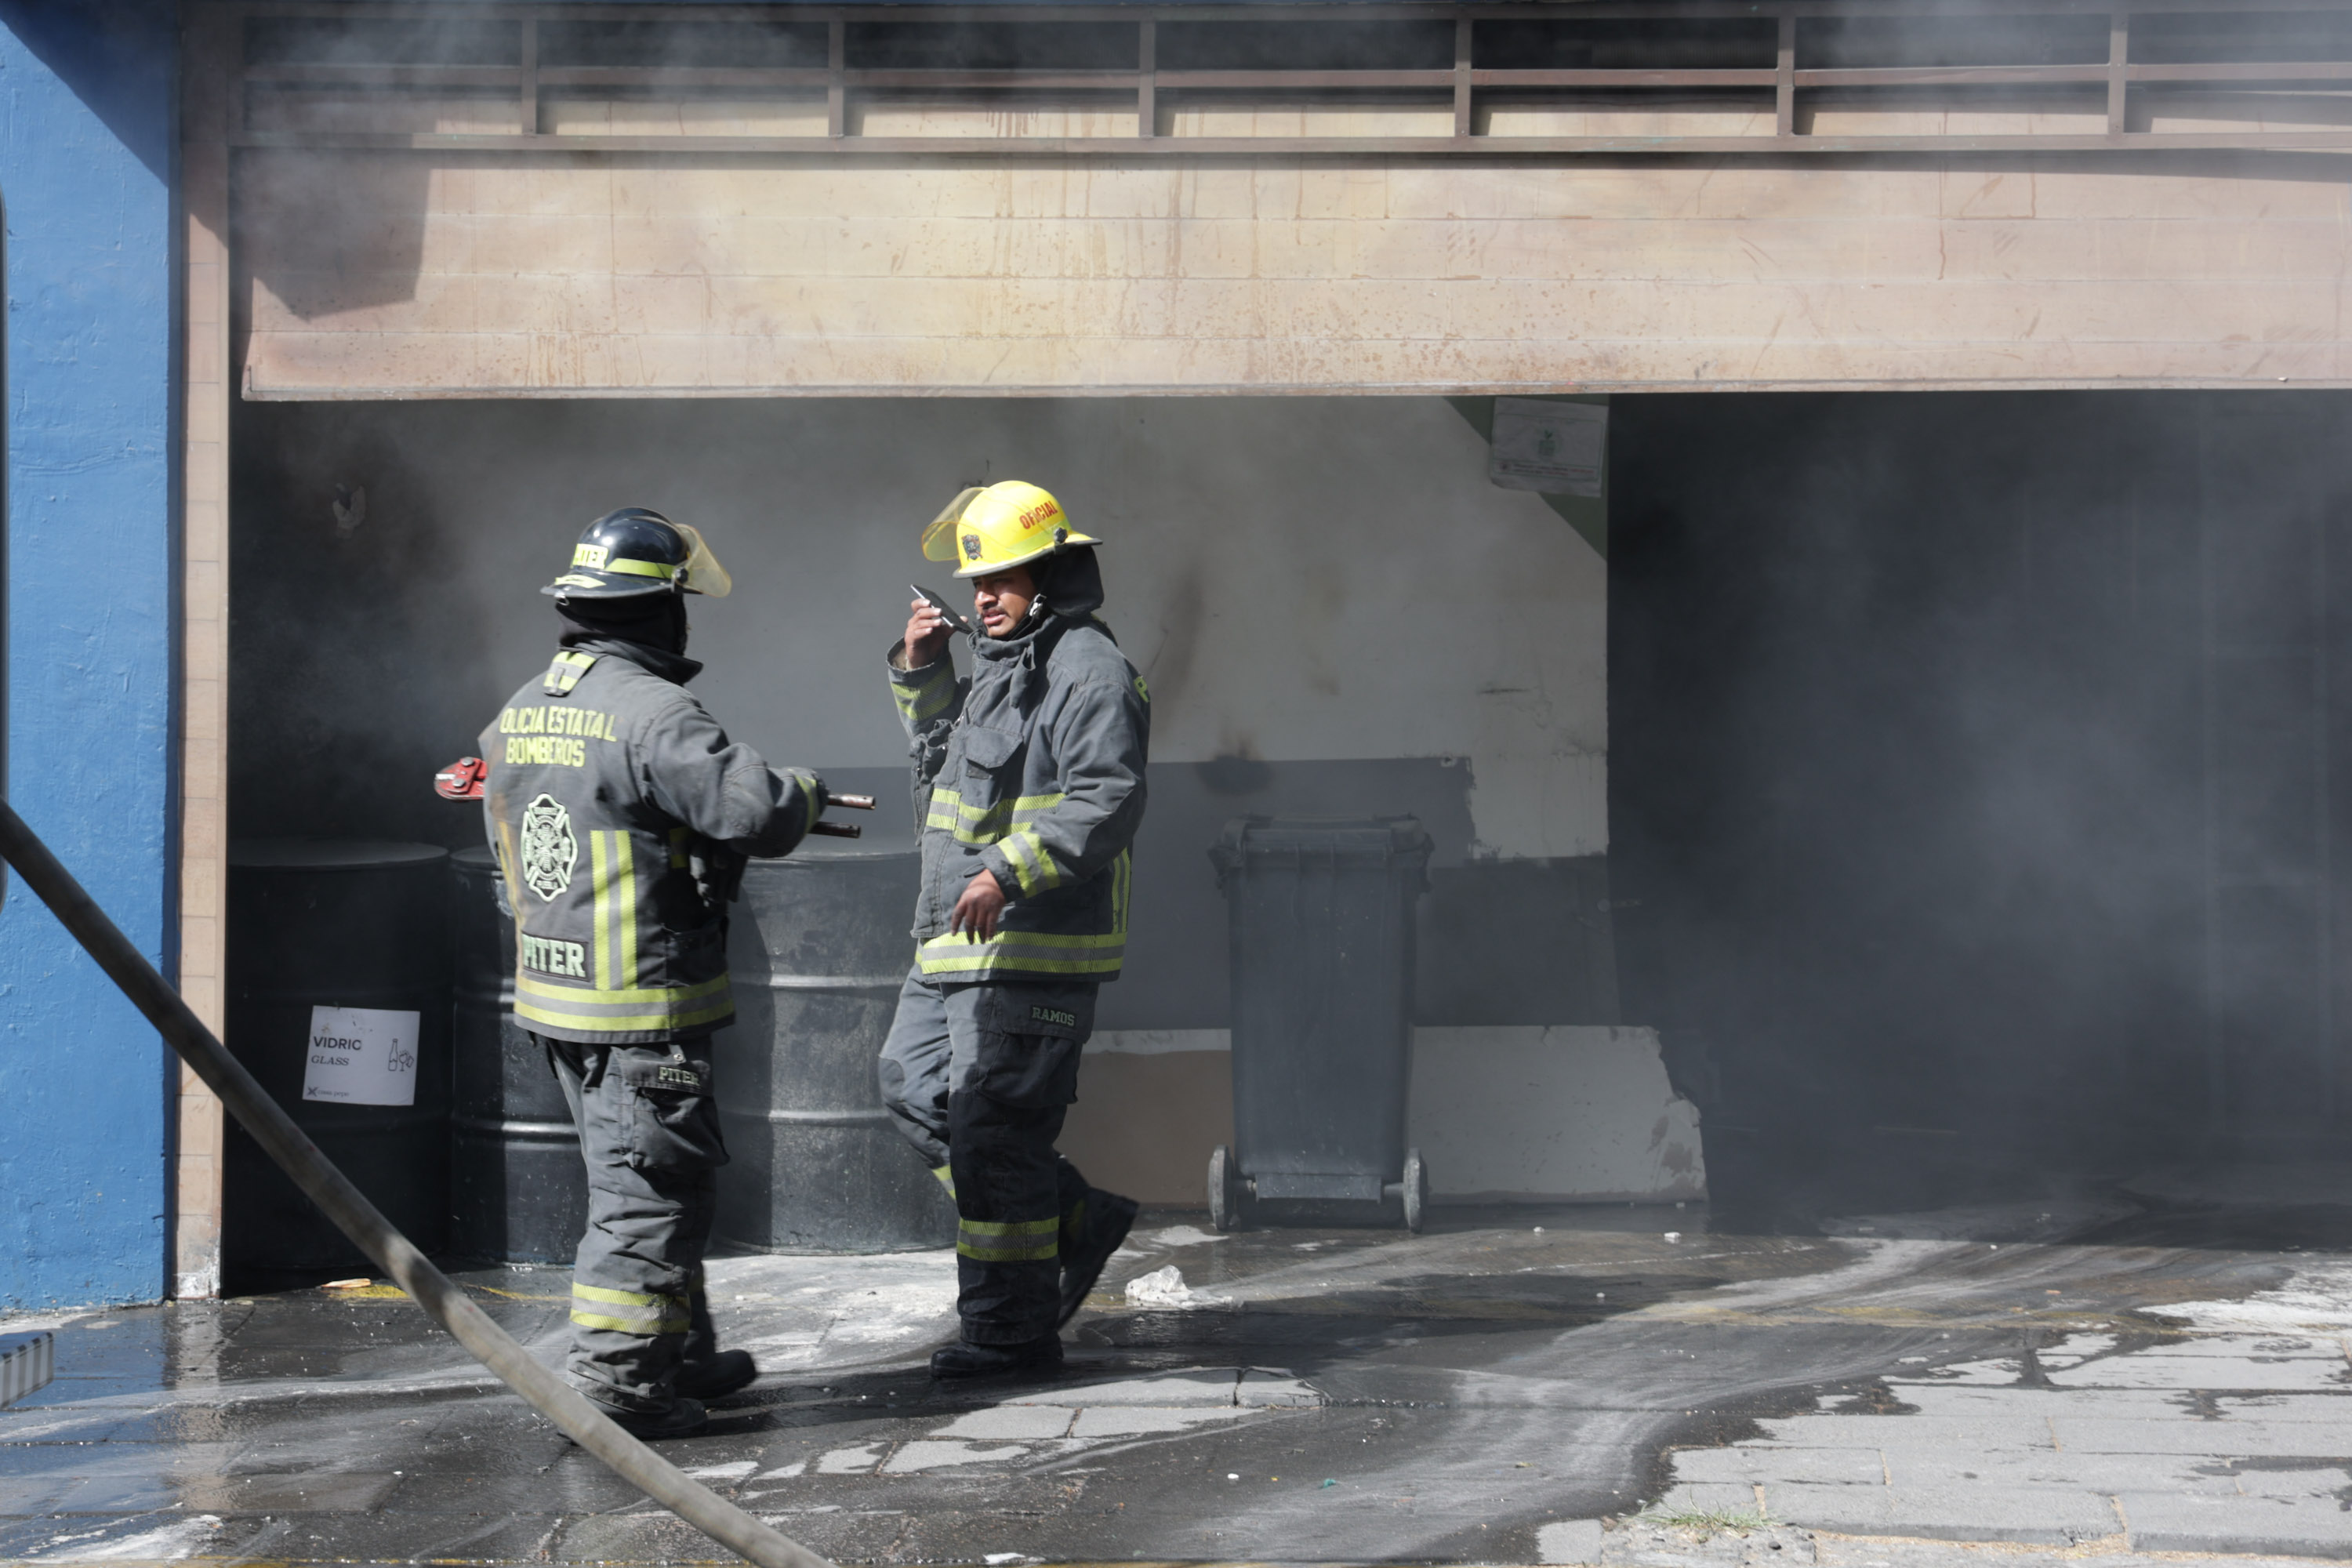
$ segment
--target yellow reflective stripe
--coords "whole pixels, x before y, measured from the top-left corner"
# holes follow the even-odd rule
[[[1063,803],[1066,796],[1061,793],[1016,797],[1009,803],[999,803],[998,807],[986,809],[1001,809],[1008,804],[1015,813],[1032,813],[1050,808]],[[977,815],[983,809],[964,805],[962,808],[967,813]]]
[[[685,1298],[658,1293],[631,1292],[574,1281],[571,1291],[575,1300],[610,1309],[625,1309],[627,1312],[585,1310],[575,1305],[571,1313],[572,1321],[585,1326],[646,1335],[682,1331],[689,1326],[689,1307]]]
[[[573,1001],[583,1005],[610,1005],[696,1000],[726,991],[730,982],[726,975],[685,987],[600,989],[558,985],[525,973],[517,975],[516,985],[518,993]]]
[[[1058,1216],[1040,1220],[1012,1222],[990,1222],[970,1219],[960,1219],[960,1231],[966,1233],[983,1236],[1032,1236],[1057,1232],[1060,1223]]]
[[[495,823],[498,838],[498,856],[500,872],[506,882],[509,904],[520,928],[525,908],[522,886],[515,869],[518,860],[511,825],[502,819]]]
[[[946,1163],[933,1168],[931,1173],[945,1189],[950,1197],[954,1196],[955,1187],[950,1166]]]
[[[932,798],[933,809],[953,806],[964,816],[976,817],[1009,808],[1017,812],[1032,812],[1045,810],[1062,804],[1067,797],[1063,792],[1021,796],[985,806],[962,801],[959,789],[943,785],[935,787]]]
[[[593,923],[593,965],[597,990],[611,990],[614,985],[611,959],[609,909],[610,905],[608,858],[604,832],[593,829],[589,835],[592,861]]]
[[[934,791],[925,827],[949,832],[961,843],[983,847],[1001,842],[1009,828],[1016,828],[1066,802],[1066,794],[1053,793],[1024,796],[985,806],[963,802],[956,791],[943,788]]]
[[[1024,839],[1034,839],[1033,835],[1015,833],[1002,841],[1006,859],[1014,873],[1021,892],[1025,895],[1034,893],[1037,888],[1038,871]]]
[[[943,800],[953,803],[961,816],[971,818],[980,818],[1009,811],[1016,815],[1032,815],[1058,805],[1066,800],[1066,795],[1060,793],[1019,797],[985,806],[962,802],[960,795],[941,792],[934,796],[935,806]]]
[[[670,830],[668,835],[669,853],[669,865],[672,869],[686,868],[689,863],[688,850],[689,830],[684,827],[677,827]]]
[[[580,1326],[652,1337],[668,1333],[684,1333],[691,1328],[690,1318],[674,1318],[631,1320],[583,1311],[575,1308],[570,1312],[570,1321]]]
[[[1052,959],[1009,952],[981,943],[966,953],[930,951],[927,946],[919,956],[919,967],[926,975],[967,973],[982,971],[1000,971],[1072,975],[1114,973],[1121,968],[1123,959],[1118,954],[1099,959]]]
[[[652,1307],[667,1305],[684,1306],[684,1299],[659,1293],[628,1292],[574,1281],[571,1293],[576,1298],[607,1304]]]
[[[730,998],[718,1005],[698,1011],[627,1016],[586,1015],[565,1013],[544,1008],[518,996],[514,1005],[515,1016],[535,1022],[594,1033],[619,1033],[678,1028],[732,1018],[735,1011]]]
[[[944,666],[932,679],[910,692],[910,717],[918,721],[933,717],[952,704],[956,691],[955,682],[951,672]]]
[[[598,656],[566,650],[556,655],[542,682],[542,690],[550,696],[569,696],[587,670],[597,662]]]
[[[1016,872],[1022,874],[1024,892],[1032,894],[1050,889],[1062,884],[1066,879],[1063,869],[1044,845],[1041,837],[1034,828],[1019,828],[1004,841],[1009,858],[1018,849],[1023,858],[1034,861],[1034,875],[1024,873],[1017,864]]]
[[[1128,926],[1128,911],[1131,888],[1132,868],[1131,849],[1123,849],[1114,861],[1112,894],[1114,934],[1122,939]]]
[[[1101,948],[1123,945],[1124,936],[1118,933],[1096,935],[1070,935],[1023,931],[1000,930],[987,943],[967,945],[1039,945],[1075,948]],[[926,946],[953,942],[966,945],[965,938],[956,933],[950,933],[929,939]]]
[[[952,703],[956,690],[951,663],[943,659],[929,668],[928,672],[900,672],[924,675],[919,682],[893,679],[891,683],[893,699],[903,717],[910,721],[919,722],[939,713]]]
[[[1059,1258],[1059,1244],[1056,1240],[1041,1244],[1026,1243],[1018,1246],[987,1247],[959,1241],[957,1248],[959,1256],[982,1263],[1052,1262]]]
[[[614,876],[617,892],[615,910],[617,958],[616,977],[625,987],[634,985],[637,980],[635,888],[632,836],[625,830],[614,832]]]
[[[641,575],[669,581],[676,576],[679,567],[660,563],[622,558],[608,560],[602,569],[609,573]]]
[[[1061,1222],[1058,1216],[1043,1220],[1011,1222],[989,1222],[968,1219],[960,1220],[958,1247],[959,1255],[987,1262],[1045,1261],[1058,1258]]]
[[[1013,866],[1024,894],[1032,896],[1060,885],[1066,879],[1034,829],[1023,828],[1015,831],[1002,842],[1008,860]]]

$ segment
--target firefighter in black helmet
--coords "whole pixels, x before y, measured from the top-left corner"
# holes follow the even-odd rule
[[[746,857],[780,857],[797,846],[826,805],[826,790],[811,772],[776,769],[727,735],[684,686],[702,667],[687,658],[686,594],[725,596],[732,584],[695,530],[644,508],[626,508],[597,519],[579,539],[568,571],[547,586],[563,625],[551,666],[517,692],[482,735],[487,825],[518,931],[515,1016],[543,1045],[578,1127],[588,1173],[589,1216],[572,1281],[570,1376],[584,1394],[640,1437],[685,1435],[706,1425],[704,1402],[741,1389],[758,1374],[747,1352],[717,1350],[701,1266],[714,1215],[716,1168],[726,1161],[703,1043],[734,1016],[726,960],[726,912]]]

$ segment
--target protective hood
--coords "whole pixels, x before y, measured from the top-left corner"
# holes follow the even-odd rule
[[[1032,564],[1032,575],[1051,615],[1075,620],[1083,620],[1103,605],[1105,592],[1097,551],[1089,547],[1067,550]]]
[[[564,629],[560,638],[561,647],[576,647],[593,640],[607,639],[633,644],[671,655],[684,655],[688,640],[688,611],[681,596],[662,594],[602,600],[574,599],[556,606]]]
[[[1034,668],[1050,647],[1071,624],[1088,621],[1104,602],[1104,592],[1100,572],[1093,549],[1078,549],[1033,563],[1030,570],[1038,591],[1034,607],[1008,637],[995,637],[983,632],[972,639],[977,673],[991,662],[1014,661]]]

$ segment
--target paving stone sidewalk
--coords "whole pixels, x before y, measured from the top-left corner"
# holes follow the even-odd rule
[[[2290,1287],[2236,1302],[2190,1302],[2148,1316],[2146,1333],[2057,1332],[2010,1357],[1932,1365],[1922,1356],[1882,1378],[1883,1398],[1815,1401],[1815,1412],[1762,1422],[1763,1438],[1672,1454],[1675,1485],[1650,1511],[1654,1516],[1756,1516],[1839,1534],[2112,1548],[2140,1552],[2352,1557],[2352,1370],[2343,1335],[2352,1270],[2330,1262],[2297,1275]],[[1591,1562],[1602,1542],[1558,1535],[1548,1556]]]

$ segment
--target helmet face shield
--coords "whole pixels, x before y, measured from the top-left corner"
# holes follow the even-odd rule
[[[981,487],[969,487],[961,491],[926,528],[921,540],[921,550],[925,558],[936,562],[950,562],[960,559],[955,528],[969,506],[984,492]]]
[[[674,522],[670,525],[685,539],[688,547],[688,558],[678,574],[680,584],[685,591],[717,598],[727,597],[732,591],[731,576],[711,552],[700,532],[690,525]]]

